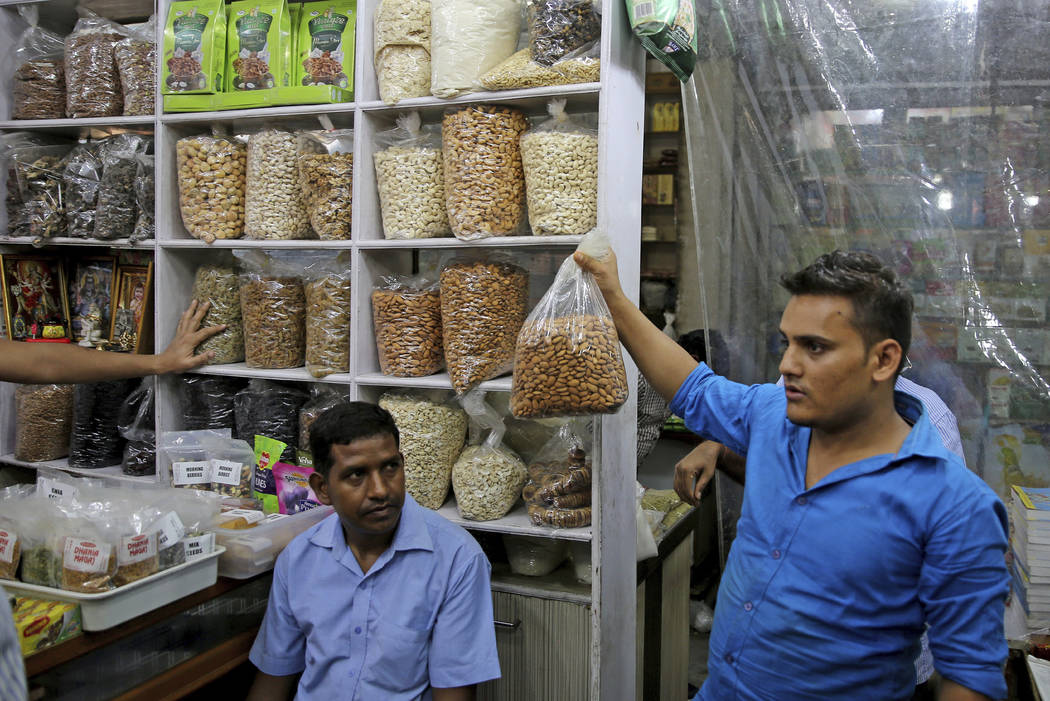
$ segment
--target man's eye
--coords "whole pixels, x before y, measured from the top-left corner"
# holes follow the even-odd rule
[[[819,353],[826,349],[823,344],[815,342],[810,342],[807,347],[810,353]]]

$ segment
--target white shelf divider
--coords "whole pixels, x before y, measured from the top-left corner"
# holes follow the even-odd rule
[[[120,482],[135,483],[155,483],[157,480],[155,475],[147,476],[134,476],[123,474],[120,464],[99,468],[83,468],[71,467],[66,458],[51,461],[29,462],[15,459],[13,454],[0,456],[0,463],[30,469],[56,469],[88,477],[102,477]]]
[[[450,521],[470,530],[490,532],[512,535],[520,535],[587,542],[592,538],[592,527],[557,529],[534,525],[529,518],[525,505],[519,502],[505,517],[489,521],[476,521],[461,518],[455,500],[451,497],[437,512]]]

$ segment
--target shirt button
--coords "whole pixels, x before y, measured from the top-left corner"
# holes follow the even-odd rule
[[[772,558],[776,560],[781,558],[781,551],[778,549],[774,549],[771,554]]]
[[[733,665],[734,660],[734,656],[730,653],[728,653],[724,656],[724,660],[728,663]]]
[[[798,496],[795,501],[798,505],[802,506],[806,504],[808,500],[807,501],[807,497],[803,496]]]
[[[357,627],[355,627],[354,631],[356,634],[360,634],[362,632],[362,628],[359,626]]]
[[[750,612],[753,608],[753,603],[749,601],[743,604],[743,606],[744,610]]]

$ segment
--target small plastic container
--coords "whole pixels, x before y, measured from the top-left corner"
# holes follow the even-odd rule
[[[221,576],[237,579],[246,579],[273,569],[277,556],[295,537],[333,513],[332,507],[318,507],[293,515],[270,514],[265,521],[252,528],[242,530],[212,529],[216,536],[216,544],[224,546],[225,552],[219,560],[218,572]]]

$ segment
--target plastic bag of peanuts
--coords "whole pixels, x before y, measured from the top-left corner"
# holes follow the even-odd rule
[[[514,416],[525,418],[613,413],[628,399],[627,379],[618,337],[612,317],[592,275],[581,270],[570,255],[563,263],[553,283],[526,320],[517,339],[512,386],[511,405]],[[596,230],[586,236],[578,248],[593,257],[602,258],[610,249],[606,234]]]
[[[445,366],[441,316],[441,298],[437,284],[422,277],[392,276],[383,279],[383,285],[372,293],[373,319],[377,344],[380,370],[383,374],[398,377],[420,377],[434,374]]]
[[[463,397],[460,402],[471,419],[471,445],[465,448],[452,469],[452,485],[460,516],[465,519],[483,521],[501,518],[508,513],[518,500],[527,477],[527,472],[524,462],[510,450],[502,445],[505,427],[497,412],[484,401],[484,391],[474,390]],[[485,429],[489,432],[482,443],[475,440]]]
[[[597,225],[598,131],[585,125],[582,120],[573,120],[565,111],[566,99],[556,99],[547,104],[551,119],[544,121],[521,137],[520,146],[526,186],[529,222],[533,235],[583,235]]]
[[[311,238],[310,222],[302,196],[310,190],[299,186],[297,134],[274,128],[264,128],[249,137],[247,147],[247,186],[245,196],[244,234],[246,238],[260,240],[287,240]]]
[[[218,239],[234,239],[243,237],[245,221],[245,181],[247,150],[243,139],[221,135],[217,132],[211,136],[201,135],[180,139],[176,145],[180,212],[184,225],[191,236],[211,243]]]
[[[508,236],[520,233],[524,210],[525,191],[520,148],[520,137],[528,127],[528,120],[521,111],[509,107],[486,105],[469,105],[448,110],[443,117],[442,128],[445,198],[449,220],[453,234],[463,241],[499,236]]]
[[[304,267],[303,288],[306,305],[305,332],[305,361],[308,372],[315,378],[325,377],[334,373],[349,372],[349,345],[351,302],[350,266],[345,254],[336,257],[329,253],[319,255]]]
[[[352,221],[351,214],[353,182],[353,158],[354,142],[353,129],[301,133],[297,145],[297,153],[299,185],[304,205],[313,229],[321,240],[351,240]]]
[[[515,342],[527,314],[529,295],[528,288],[529,278],[527,270],[496,257],[454,260],[442,270],[440,277],[442,332],[445,358],[451,382],[457,394],[463,394],[482,382],[505,374],[513,369]]]
[[[451,236],[451,231],[445,204],[444,166],[440,130],[436,125],[423,127],[418,111],[398,116],[396,128],[382,132],[376,136],[377,148],[374,157],[384,236],[388,239],[416,239]]]

